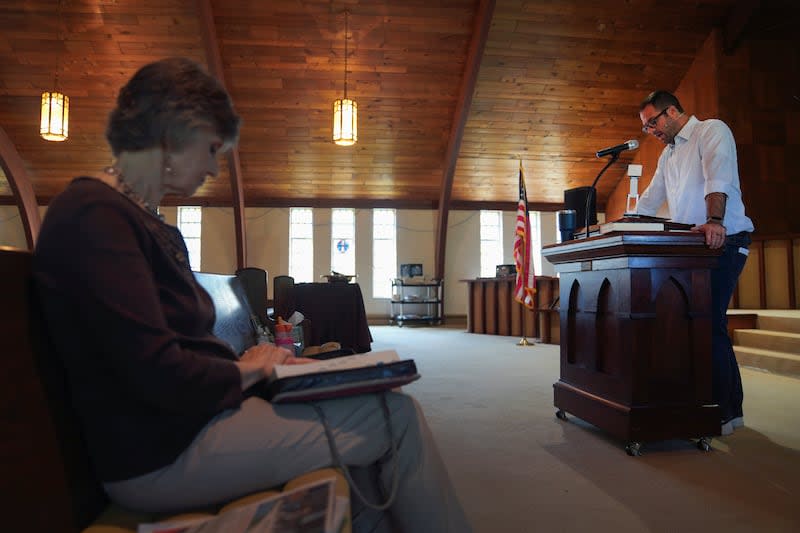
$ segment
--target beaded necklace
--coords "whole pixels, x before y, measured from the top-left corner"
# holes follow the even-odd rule
[[[108,175],[114,177],[117,179],[116,189],[122,194],[150,214],[163,222],[164,218],[163,215],[159,214],[157,207],[151,205],[146,201],[135,191],[131,187],[125,180],[121,172],[115,166],[109,166],[104,169],[104,172]]]

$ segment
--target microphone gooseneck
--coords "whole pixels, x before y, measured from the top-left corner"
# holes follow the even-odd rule
[[[585,209],[585,237],[588,238],[590,234],[590,215],[589,208],[593,195],[596,197],[596,185],[602,175],[612,164],[618,160],[619,156],[622,151],[638,149],[639,143],[636,139],[631,139],[619,145],[603,149],[595,153],[596,157],[600,158],[610,154],[612,157],[595,178],[587,194]]]
[[[596,195],[596,185],[602,175],[612,164],[618,160],[619,156],[619,151],[610,153],[612,156],[608,162],[598,174],[594,180],[588,192],[585,209],[585,230],[586,232],[585,237],[588,239],[590,232],[589,222],[590,218],[589,208],[592,195]]]

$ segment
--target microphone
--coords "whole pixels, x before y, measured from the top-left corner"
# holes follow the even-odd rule
[[[625,143],[615,146],[603,149],[595,153],[597,158],[612,154],[618,154],[623,151],[637,149],[639,145],[639,141],[633,139],[625,142]]]
[[[587,195],[585,210],[585,238],[589,239],[590,233],[590,215],[589,208],[592,194],[597,195],[596,186],[600,178],[609,167],[619,159],[620,152],[638,148],[639,144],[638,140],[632,139],[620,145],[604,149],[597,152],[596,155],[599,158],[608,155],[612,156],[595,178]]]

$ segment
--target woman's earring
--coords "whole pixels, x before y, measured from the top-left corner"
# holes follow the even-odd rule
[[[172,167],[166,165],[164,169],[167,174],[171,174],[173,170]]]

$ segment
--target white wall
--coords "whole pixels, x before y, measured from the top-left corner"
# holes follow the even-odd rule
[[[477,278],[480,272],[480,246],[479,211],[456,211],[449,212],[444,278],[445,315],[466,315],[468,306],[467,287],[463,280]],[[274,276],[288,273],[288,244],[289,208],[245,208],[248,266],[260,267],[268,271],[270,288]],[[437,210],[397,210],[397,263],[422,263],[425,276],[433,278],[435,266],[435,234]],[[213,272],[233,272],[236,268],[235,232],[231,208],[202,208],[202,270]],[[356,266],[357,282],[361,285],[367,314],[373,316],[388,316],[392,313],[388,299],[372,299],[372,209],[357,209],[356,214]],[[331,209],[314,209],[314,280],[330,272]],[[27,248],[18,212],[15,206],[0,206],[0,245]],[[504,248],[504,263],[513,263],[513,242],[516,212],[503,212]],[[555,213],[541,213],[542,245],[556,242]],[[161,207],[166,223],[176,225],[177,207]],[[544,259],[540,275],[556,275],[552,266]]]
[[[6,206],[0,206],[0,246],[5,246],[28,250],[28,246],[23,227],[19,211],[16,206]],[[46,206],[39,206],[39,213],[41,218],[44,218],[47,208]]]
[[[0,206],[0,246],[7,246],[22,249],[28,249],[28,247],[18,208],[15,206]]]

